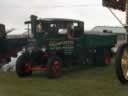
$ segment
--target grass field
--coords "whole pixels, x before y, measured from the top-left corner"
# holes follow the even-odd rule
[[[66,72],[63,77],[62,77],[59,79],[51,79],[53,80],[48,79],[40,74],[36,74],[34,75],[30,78],[22,79],[17,77],[14,72],[8,73],[1,72],[0,75],[0,96],[128,96],[128,85],[124,85],[126,86],[120,84],[115,75],[115,72],[114,65],[109,65],[111,66],[104,67],[100,67],[87,69],[83,70],[79,70],[72,72]]]

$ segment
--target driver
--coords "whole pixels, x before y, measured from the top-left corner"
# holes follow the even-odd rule
[[[40,22],[37,26],[36,31],[40,33],[41,32],[43,32],[42,23]]]
[[[73,39],[73,31],[71,27],[71,24],[68,24],[67,27],[68,28],[67,37],[69,39]]]

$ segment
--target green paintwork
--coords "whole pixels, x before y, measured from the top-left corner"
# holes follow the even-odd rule
[[[70,19],[49,18],[45,19],[38,19],[38,17],[33,15],[31,17],[31,21],[28,21],[24,23],[27,24],[31,24],[32,30],[33,36],[34,34],[34,38],[36,41],[36,43],[35,43],[38,48],[44,48],[44,47],[49,51],[47,52],[55,51],[53,52],[59,51],[63,52],[66,55],[71,55],[77,52],[78,54],[80,50],[81,51],[82,51],[86,49],[94,49],[102,47],[110,49],[111,47],[115,45],[116,41],[116,35],[114,35],[111,33],[98,33],[94,32],[90,34],[90,33],[85,34],[84,31],[84,22],[82,21]],[[61,28],[63,32],[65,32],[66,33],[61,34],[63,33],[60,34],[60,30]],[[66,32],[64,30],[62,29],[66,29]],[[42,31],[39,31],[40,30]]]
[[[63,50],[63,51],[66,55],[70,55],[74,53],[73,52],[76,50],[81,50],[82,47],[82,49],[85,48],[92,48],[107,47],[105,48],[109,47],[110,48],[114,46],[116,42],[116,35],[113,34],[105,35],[107,33],[101,34],[103,35],[99,34],[84,34],[78,38],[75,38],[72,40],[67,39],[65,35],[50,35],[45,38],[46,39],[42,38],[44,34],[40,34],[42,33],[38,34],[37,39],[37,41],[38,47],[42,47],[47,45],[48,52],[49,51],[54,51]]]
[[[90,34],[86,34],[82,36],[81,36],[78,41],[79,42],[77,42],[80,47],[89,48],[103,47],[110,46],[111,47],[115,45],[116,41],[116,35],[110,34],[112,35],[100,35]]]

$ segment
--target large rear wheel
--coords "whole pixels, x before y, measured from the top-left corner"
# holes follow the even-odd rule
[[[118,50],[116,55],[116,59],[115,64],[116,62],[115,66],[116,64],[116,70],[117,76],[119,80],[122,84],[124,84],[128,83],[128,44],[122,44],[124,45],[120,46]]]

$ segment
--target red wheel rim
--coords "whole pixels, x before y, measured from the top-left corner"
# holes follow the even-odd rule
[[[59,76],[61,71],[61,66],[59,61],[57,60],[56,59],[53,63],[52,70],[54,76]]]
[[[110,64],[110,56],[108,55],[106,55],[105,62],[107,65]]]
[[[25,72],[31,72],[32,70],[32,66],[31,61],[27,61],[26,63],[25,61],[25,65],[23,69],[24,71]]]

